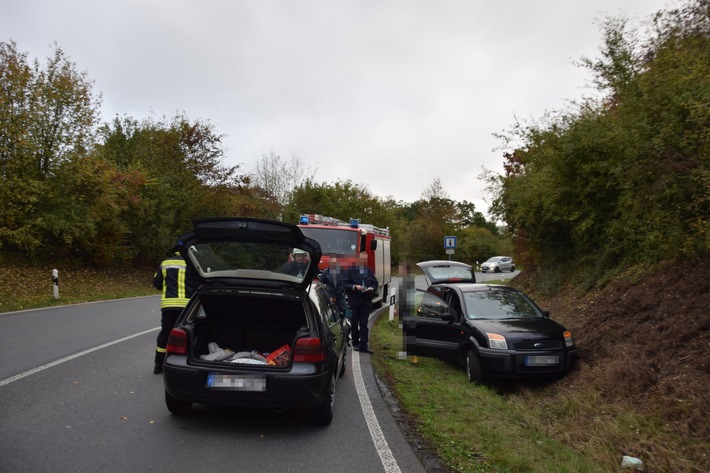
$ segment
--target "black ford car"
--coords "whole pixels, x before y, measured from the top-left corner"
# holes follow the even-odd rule
[[[415,300],[416,312],[406,317],[403,324],[408,353],[456,361],[465,365],[469,381],[480,381],[486,378],[503,378],[519,380],[552,378],[564,376],[574,364],[577,353],[572,334],[563,326],[549,318],[549,313],[542,310],[524,293],[509,286],[476,284],[468,264],[449,261],[418,262],[430,285],[426,291],[418,291]]]
[[[345,326],[327,288],[314,280],[321,251],[317,242],[304,236],[297,226],[277,221],[242,218],[213,218],[193,221],[194,231],[182,236],[178,243],[181,253],[202,284],[182,313],[169,337],[163,373],[167,408],[174,414],[186,414],[194,403],[218,404],[243,407],[273,409],[310,409],[317,424],[329,424],[332,419],[336,380],[345,372],[347,345]],[[293,271],[297,258],[299,270]]]

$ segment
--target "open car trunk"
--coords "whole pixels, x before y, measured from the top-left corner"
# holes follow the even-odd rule
[[[218,363],[222,368],[251,366],[269,368],[290,366],[295,340],[310,333],[303,301],[299,296],[281,293],[267,294],[255,294],[249,291],[236,291],[232,294],[204,294],[200,296],[200,304],[193,306],[193,312],[187,316],[187,322],[192,324],[193,341],[192,346],[192,363]]]

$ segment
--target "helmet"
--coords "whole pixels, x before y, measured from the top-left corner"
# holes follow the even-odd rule
[[[294,248],[292,251],[292,253],[294,256],[298,255],[302,255],[304,256],[308,254],[306,251],[298,248]]]

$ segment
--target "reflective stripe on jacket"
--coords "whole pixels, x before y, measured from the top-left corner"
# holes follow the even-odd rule
[[[177,253],[172,257],[162,262],[159,269],[155,274],[153,278],[153,285],[158,289],[162,289],[161,305],[161,309],[170,308],[184,308],[187,304],[194,290],[194,284],[187,270],[186,264],[183,258]]]

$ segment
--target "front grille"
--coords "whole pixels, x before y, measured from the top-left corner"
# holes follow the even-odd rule
[[[516,343],[514,346],[514,350],[539,350],[562,349],[562,342],[554,340],[549,340],[547,341],[529,341]]]

